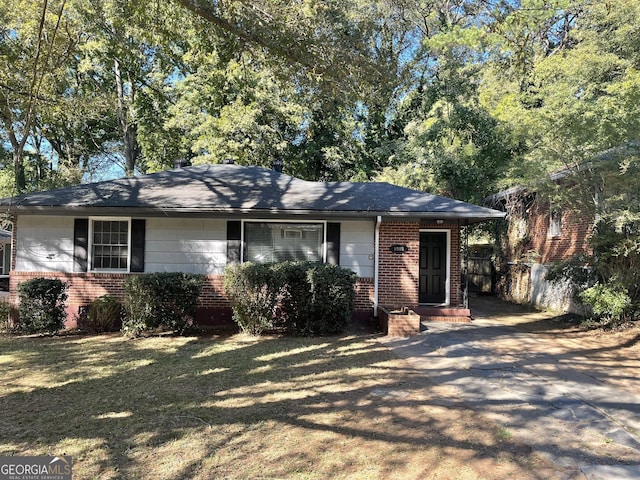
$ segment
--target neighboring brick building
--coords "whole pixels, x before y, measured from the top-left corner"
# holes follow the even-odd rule
[[[589,254],[589,241],[593,224],[593,216],[576,211],[569,206],[561,207],[553,205],[540,194],[523,188],[514,188],[494,195],[485,200],[485,204],[506,212],[506,228],[501,237],[501,246],[503,257],[497,268],[499,277],[497,284],[498,294],[506,299],[522,303],[531,303],[541,307],[567,311],[577,311],[573,298],[573,293],[567,284],[548,282],[545,278],[550,266],[556,263],[568,261],[580,254]]]
[[[384,183],[307,182],[264,168],[233,165],[202,165],[147,175],[18,196],[0,202],[13,217],[13,268],[10,275],[11,302],[17,304],[17,284],[32,277],[60,278],[69,284],[68,325],[73,326],[79,310],[104,293],[123,298],[126,276],[150,272],[183,272],[203,274],[208,278],[200,298],[197,320],[204,325],[230,321],[230,306],[221,286],[227,264],[246,261],[267,262],[302,260],[332,263],[353,270],[357,275],[355,314],[368,317],[377,313],[378,306],[394,307],[432,306],[442,315],[468,313],[461,285],[461,226],[504,217],[499,211]]]

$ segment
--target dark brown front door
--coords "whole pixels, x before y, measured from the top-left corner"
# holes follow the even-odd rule
[[[445,285],[447,272],[446,259],[447,238],[445,232],[420,232],[420,253],[419,260],[420,264],[419,273],[419,303],[425,303],[440,304],[445,303]]]

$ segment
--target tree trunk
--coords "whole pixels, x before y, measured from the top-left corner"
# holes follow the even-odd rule
[[[26,192],[26,179],[24,165],[23,154],[23,149],[17,149],[19,150],[14,150],[12,155],[13,159],[16,192],[19,194]]]
[[[118,60],[114,59],[114,68],[117,92],[117,96],[118,116],[121,128],[124,151],[125,165],[125,172],[127,176],[133,176],[137,158],[139,154],[139,148],[137,142],[137,126],[134,121],[129,122],[127,113],[128,107],[127,103],[129,103],[125,97],[124,86]]]

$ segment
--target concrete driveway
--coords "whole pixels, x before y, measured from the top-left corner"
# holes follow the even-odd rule
[[[382,342],[436,383],[454,388],[458,396],[448,400],[453,403],[464,403],[499,426],[502,433],[530,446],[538,453],[564,469],[568,478],[605,479],[640,479],[640,330],[618,334],[599,335],[568,327],[551,315],[508,304],[489,297],[472,298],[471,308],[474,319],[471,324],[437,323],[423,324],[423,331],[420,335],[405,339],[383,337]]]

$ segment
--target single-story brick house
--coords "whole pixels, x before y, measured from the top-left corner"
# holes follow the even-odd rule
[[[468,314],[463,288],[461,226],[504,217],[503,212],[384,183],[318,182],[303,181],[273,170],[252,166],[224,164],[191,166],[163,172],[33,193],[0,200],[0,208],[12,214],[14,244],[10,282],[11,302],[17,302],[16,287],[22,281],[36,277],[59,278],[69,283],[67,326],[73,327],[79,309],[105,293],[122,297],[125,277],[143,272],[186,272],[207,275],[196,320],[203,325],[230,321],[230,308],[221,286],[225,267],[232,262],[302,260],[333,263],[353,270],[357,275],[355,315],[376,315],[379,306],[438,307],[438,314]]]

